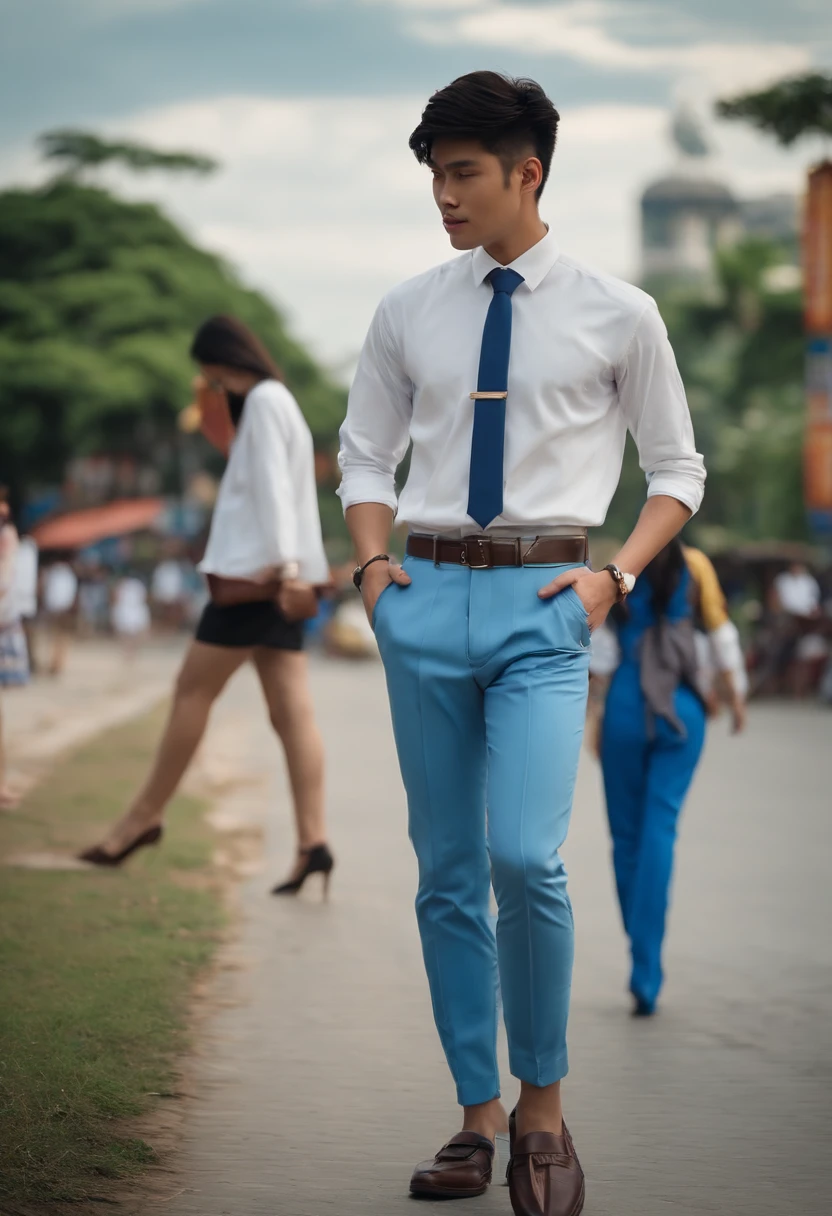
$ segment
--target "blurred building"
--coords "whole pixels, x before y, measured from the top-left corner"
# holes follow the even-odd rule
[[[715,171],[710,149],[698,120],[683,108],[674,117],[670,128],[676,159],[669,173],[648,185],[641,196],[641,278],[645,281],[668,279],[693,282],[706,287],[714,281],[715,253],[747,236],[771,240],[783,246],[785,261],[798,264],[798,203],[793,196],[782,194],[753,199],[739,199]]]

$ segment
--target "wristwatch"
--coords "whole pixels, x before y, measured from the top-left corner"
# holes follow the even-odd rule
[[[620,604],[634,588],[636,580],[635,576],[629,573],[622,572],[618,566],[613,563],[605,565],[604,569],[609,573],[616,585],[617,589],[617,600]]]
[[[352,580],[356,589],[361,590],[364,573],[368,567],[376,562],[382,561],[389,562],[390,558],[388,554],[376,554],[362,565],[357,566],[353,571]]]

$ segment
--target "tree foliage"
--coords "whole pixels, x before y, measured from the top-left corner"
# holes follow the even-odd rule
[[[766,90],[719,101],[715,104],[718,115],[725,118],[745,120],[761,130],[774,135],[781,144],[788,146],[805,135],[832,136],[832,76],[815,72],[783,80]]]
[[[188,403],[194,370],[187,353],[196,326],[214,312],[234,313],[255,330],[271,350],[298,399],[319,445],[331,444],[345,407],[344,392],[330,382],[302,347],[288,336],[281,316],[263,296],[246,288],[223,260],[195,246],[155,205],[124,201],[101,189],[62,177],[39,190],[10,190],[0,194],[0,478],[23,490],[36,485],[61,483],[68,459],[83,454],[128,452],[148,462],[157,462],[161,451],[175,448],[178,412]]]
[[[718,293],[695,292],[686,286],[655,291],[687,391],[699,449],[705,457],[708,479],[703,507],[691,525],[692,533],[711,548],[745,539],[804,539],[806,535],[802,488],[802,449],[805,418],[803,383],[804,346],[801,297],[797,287],[783,291],[776,271],[782,267],[783,251],[771,242],[751,238],[717,254]],[[610,514],[609,530],[620,537],[631,527],[644,496],[644,479],[630,450],[620,490]]]
[[[94,169],[106,164],[119,164],[133,171],[163,170],[167,172],[192,172],[205,175],[217,170],[217,162],[207,156],[186,152],[163,152],[132,141],[105,141],[90,133],[74,129],[63,129],[44,133],[38,141],[44,159],[64,162],[62,174],[74,178],[87,169]]]

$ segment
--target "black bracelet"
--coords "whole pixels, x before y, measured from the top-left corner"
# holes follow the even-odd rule
[[[389,562],[390,558],[388,554],[377,554],[361,566],[356,567],[353,573],[353,582],[356,588],[360,591],[364,573],[369,566],[378,561],[385,561]]]

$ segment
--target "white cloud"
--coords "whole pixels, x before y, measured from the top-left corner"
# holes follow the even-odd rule
[[[740,90],[805,67],[811,59],[804,47],[766,42],[698,42],[637,45],[615,36],[608,28],[619,18],[627,16],[627,5],[618,0],[576,0],[550,5],[509,5],[485,1],[475,12],[415,19],[408,24],[410,32],[428,43],[457,45],[466,43],[522,52],[532,58],[558,54],[603,69],[678,75],[682,88],[689,89],[694,81],[712,90],[727,88]],[[661,31],[662,5],[650,5],[655,10],[656,30]]]
[[[329,362],[345,360],[359,348],[378,298],[395,283],[453,255],[434,208],[427,171],[415,162],[406,141],[421,111],[424,97],[281,99],[232,96],[153,109],[104,129],[170,148],[190,148],[218,156],[225,168],[213,179],[114,176],[108,179],[125,195],[159,200],[197,240],[234,262],[249,282],[261,288],[285,309],[297,334]],[[613,273],[634,277],[638,271],[638,196],[645,183],[670,168],[672,156],[666,134],[670,115],[661,107],[607,104],[565,109],[553,171],[543,202],[543,213],[566,252]],[[739,192],[799,191],[807,156],[801,149],[786,153],[741,125],[716,124],[710,132],[723,154],[715,169]],[[31,154],[10,150],[0,163],[0,181],[31,180],[40,173]]]

